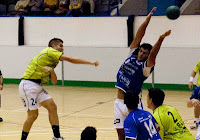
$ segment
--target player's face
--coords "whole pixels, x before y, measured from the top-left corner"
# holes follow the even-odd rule
[[[61,52],[63,52],[63,43],[61,42],[57,42],[59,43],[54,44],[52,47],[57,50]]]
[[[143,61],[147,60],[147,59],[149,55],[149,50],[147,49],[141,48],[138,53],[137,61]]]
[[[147,95],[147,107],[150,108],[150,105],[152,101],[151,100],[149,97],[149,95]]]

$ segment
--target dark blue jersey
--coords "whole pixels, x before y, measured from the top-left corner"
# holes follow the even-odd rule
[[[146,61],[142,62],[138,62],[137,59],[137,55],[136,53],[137,49],[134,51],[133,51],[131,55],[125,61],[121,66],[117,74],[117,80],[116,87],[119,88],[125,92],[127,91],[131,91],[131,92],[139,94],[141,91],[141,90],[143,83],[148,77],[144,76],[143,71],[144,68],[146,67],[147,63]],[[153,68],[151,68],[151,73],[153,70]]]
[[[196,87],[193,92],[190,98],[190,101],[192,99],[196,99],[200,100],[200,86],[198,87]]]
[[[132,111],[131,111],[127,117],[124,122],[124,125],[125,137],[128,138],[140,140],[161,140],[161,138],[158,131],[157,130],[158,124],[150,112],[143,110],[137,109]]]
[[[0,71],[0,76],[2,76],[1,69]]]

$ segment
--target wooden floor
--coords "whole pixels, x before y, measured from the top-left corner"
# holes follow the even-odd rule
[[[92,126],[96,127],[97,131],[97,140],[117,140],[117,135],[113,127],[113,106],[116,96],[116,89],[102,88],[94,88],[72,87],[46,86],[45,88],[53,98],[56,103],[58,107],[59,118],[60,122],[61,134],[66,140],[80,140],[80,135],[82,130],[87,126]],[[20,140],[21,134],[22,126],[26,118],[26,112],[20,99],[18,95],[18,85],[5,85],[3,91],[1,91],[2,97],[2,106],[0,110],[0,116],[4,119],[4,123],[0,123],[0,140]],[[190,96],[191,92],[176,91],[165,91],[166,95],[165,104],[171,105],[177,108],[182,117],[188,129],[193,121],[193,109],[186,108],[186,102]],[[39,115],[38,119],[34,123],[28,138],[28,140],[51,140],[53,136],[50,124],[49,125],[47,112],[42,106],[39,110]],[[147,91],[143,90],[143,97],[144,109],[153,112],[146,108],[146,99]],[[196,134],[196,130],[191,130],[192,134],[195,136]]]

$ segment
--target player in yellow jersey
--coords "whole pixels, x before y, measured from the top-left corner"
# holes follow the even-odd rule
[[[48,83],[49,79],[50,79],[53,84],[57,84],[57,77],[55,72],[54,69],[60,61],[67,61],[76,64],[86,64],[91,65],[98,66],[98,62],[97,61],[93,62],[87,61],[77,58],[65,56],[63,54],[63,42],[61,39],[55,38],[51,40],[50,41],[48,47],[44,49],[39,53],[35,56],[28,66],[23,76],[19,86],[19,93],[25,106],[27,110],[27,118],[25,122],[24,122],[21,140],[26,140],[33,123],[37,119],[38,115],[38,108],[39,104],[48,110],[49,115],[49,119],[54,135],[53,140],[63,140],[63,137],[60,136],[59,123],[57,111],[57,107],[54,101],[48,93],[43,89],[42,84],[44,84]]]
[[[159,125],[159,133],[161,137],[162,140],[195,140],[194,136],[193,136],[185,126],[185,125],[176,108],[173,107],[168,105],[163,105],[164,97],[165,99],[165,94],[161,89],[155,88],[151,88],[147,91],[149,92],[147,96],[147,104],[149,109],[153,110],[153,115]]]
[[[199,116],[200,118],[200,106],[194,106],[194,119],[195,117],[193,125],[189,127],[192,129],[197,129],[200,119]],[[200,69],[200,60],[195,66],[191,74],[190,81],[189,80],[189,85],[188,85],[191,90],[193,89],[193,80],[195,77],[198,72],[199,74]],[[199,75],[197,80],[197,84],[196,84],[198,88],[200,85],[200,75]]]

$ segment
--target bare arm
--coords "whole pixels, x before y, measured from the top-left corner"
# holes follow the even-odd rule
[[[187,106],[188,108],[195,107],[199,106],[200,108],[200,101],[196,99],[192,99],[187,101]]]
[[[136,34],[135,38],[131,44],[130,49],[137,48],[138,48],[139,45],[145,33],[147,27],[150,21],[151,17],[153,14],[153,13],[156,9],[156,7],[154,7],[148,15],[146,19],[140,26],[138,29],[137,33]]]
[[[193,88],[193,81],[190,81],[188,86],[191,91]],[[191,74],[191,77],[195,78],[196,74],[197,73],[193,70]]]
[[[165,38],[166,37],[170,35],[171,34],[171,30],[168,31],[161,35],[152,49],[148,57],[147,62],[147,67],[151,67],[155,65],[155,63],[156,57],[160,49],[162,43]]]
[[[97,66],[99,65],[98,61],[93,62],[84,60],[82,59],[77,58],[73,57],[70,57],[62,55],[60,58],[61,62],[62,60],[66,61],[76,64],[85,64]]]
[[[42,68],[45,69],[43,70],[50,73],[50,77],[52,84],[56,85],[57,83],[57,76],[53,68],[46,66]]]
[[[3,88],[3,76],[0,76],[0,90],[4,89]]]

